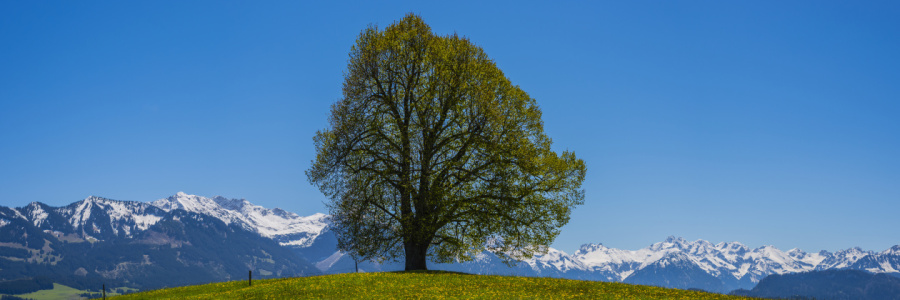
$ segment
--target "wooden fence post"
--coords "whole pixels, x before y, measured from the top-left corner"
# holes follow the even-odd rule
[[[104,300],[106,299],[106,295],[105,282],[102,286],[102,292],[103,298]]]
[[[252,286],[252,270],[250,270],[248,274],[248,286]]]

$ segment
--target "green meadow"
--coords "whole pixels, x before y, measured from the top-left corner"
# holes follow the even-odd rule
[[[139,299],[294,299],[298,298],[337,299],[389,298],[408,299],[462,298],[471,299],[749,299],[740,297],[693,291],[617,283],[545,278],[463,274],[459,273],[435,271],[416,272],[353,273],[296,278],[285,278],[254,281],[250,287],[247,281],[235,281],[156,290],[124,295],[111,298],[116,300]]]
[[[54,284],[54,289],[42,290],[30,293],[13,295],[14,296],[25,299],[42,300],[58,300],[62,299],[69,300],[74,300],[87,299],[79,295],[89,293],[99,294],[99,292],[94,292],[76,289],[71,287],[55,283]],[[129,291],[134,291],[134,289],[121,287],[119,288],[113,288],[106,293],[109,296],[119,295],[117,293],[111,292],[119,289],[123,289]]]

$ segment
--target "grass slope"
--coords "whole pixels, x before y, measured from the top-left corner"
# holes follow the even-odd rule
[[[83,299],[85,298],[79,296],[80,294],[88,292],[86,291],[80,290],[67,286],[55,283],[53,283],[54,288],[47,290],[42,290],[30,293],[13,295],[24,299],[44,300],[59,299],[65,299],[70,300]]]
[[[24,299],[43,300],[58,300],[62,299],[69,300],[77,300],[88,299],[79,295],[86,293],[94,293],[99,295],[101,292],[93,291],[88,291],[76,289],[62,284],[53,283],[54,288],[52,289],[36,291],[31,293],[10,295]],[[118,289],[122,289],[131,292],[137,291],[134,288],[120,287],[116,288],[108,289],[107,296],[114,296],[119,294],[112,292]],[[5,294],[0,294],[1,295],[7,295]]]
[[[252,286],[248,286],[246,281],[237,281],[164,289],[120,296],[113,298],[117,300],[136,299],[277,299],[310,298],[343,299],[354,298],[479,298],[483,299],[514,298],[555,299],[580,298],[603,299],[749,299],[718,294],[617,283],[544,278],[503,276],[477,275],[435,271],[418,272],[354,273],[296,278],[288,278],[254,281]]]

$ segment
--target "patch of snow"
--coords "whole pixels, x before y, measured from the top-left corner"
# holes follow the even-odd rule
[[[315,264],[316,268],[323,272],[329,269],[341,258],[345,255],[342,251],[337,251],[331,255],[323,260],[318,262]]]
[[[243,199],[229,199],[217,196],[212,199],[200,196],[186,194],[182,191],[173,196],[150,203],[166,211],[170,211],[174,209],[180,209],[214,217],[221,220],[227,224],[235,223],[240,224],[266,237],[279,240],[280,245],[305,247],[310,245],[325,229],[329,223],[327,215],[320,213],[305,217],[276,208],[268,209],[251,203]]]
[[[881,270],[878,271],[878,273],[884,272],[887,273],[891,273],[898,272],[898,270],[894,268],[894,266],[887,260],[882,260],[880,263]]]
[[[84,226],[90,217],[91,211],[93,204],[93,195],[83,201],[76,207],[74,212],[69,219],[70,223],[76,229],[80,227]]]
[[[579,261],[587,267],[600,267],[611,264],[619,264],[637,262],[643,262],[648,257],[648,253],[638,252],[642,250],[635,251],[615,249],[606,247],[601,244],[592,245],[583,245],[573,256],[574,259]]]
[[[743,278],[748,272],[751,266],[751,264],[747,263],[745,263],[740,265],[740,266],[736,271],[731,274],[737,279]]]
[[[885,250],[886,251],[881,252],[882,255],[895,255],[900,256],[900,245],[896,245],[892,247]]]
[[[623,272],[618,275],[620,281],[624,281],[624,279],[625,279],[637,270],[635,269],[631,269],[633,270],[628,270]]]
[[[147,230],[150,226],[154,225],[159,222],[163,218],[160,216],[149,214],[144,214],[142,215],[134,215],[132,216],[136,226],[140,230]]]
[[[749,248],[742,244],[737,242],[730,242],[728,243],[722,242],[715,245],[715,249],[724,260],[730,263],[735,263],[738,259],[743,258],[744,253],[749,252]]]
[[[189,212],[197,213],[214,217],[228,224],[241,220],[236,212],[225,209],[211,199],[195,195],[188,195],[183,192],[179,192],[175,195],[165,199],[161,199],[150,203],[166,212],[176,209],[182,209]]]
[[[857,247],[856,248],[852,248],[835,252],[831,257],[821,262],[817,269],[835,269],[846,268],[848,267],[860,259],[872,253],[865,251]]]
[[[282,246],[306,246],[307,240],[305,239],[299,239],[297,240],[293,240],[286,242],[280,242],[278,243]]]
[[[40,227],[41,224],[49,217],[49,213],[44,210],[38,203],[33,202],[29,205],[33,207],[31,211],[31,218],[33,223],[36,227]]]
[[[772,246],[768,246],[752,249],[738,242],[722,242],[715,245],[705,240],[689,241],[679,237],[669,237],[665,241],[637,250],[621,250],[594,244],[583,245],[571,258],[577,263],[581,263],[586,271],[599,271],[612,272],[622,279],[626,278],[632,272],[654,264],[661,266],[682,262],[695,264],[708,274],[718,277],[727,274],[739,279],[749,275],[754,282],[770,274],[778,274],[800,272],[813,270],[830,256],[828,252],[809,254],[795,248],[786,253]]]
[[[474,261],[483,262],[488,261],[490,258],[490,256],[483,252],[479,253],[474,256]],[[533,260],[529,260],[532,262],[533,262]]]
[[[15,213],[17,218],[20,218],[24,220],[25,220],[29,219],[24,215],[17,209],[12,209]]]
[[[827,258],[827,256],[820,252],[821,253],[809,253],[805,255],[805,256],[801,258],[802,261],[814,267],[817,266],[823,261]]]
[[[145,230],[159,221],[162,217],[146,211],[152,206],[150,204],[142,202],[113,200],[100,197],[91,196],[81,201],[76,203],[74,208],[63,207],[56,210],[60,214],[67,217],[71,225],[75,228],[85,228],[92,216],[92,210],[96,209],[101,210],[107,214],[110,220],[109,229],[114,235],[123,235],[129,238],[135,230]],[[100,229],[95,227],[91,229],[98,233]]]
[[[525,261],[533,268],[541,266],[552,266],[557,270],[563,271],[563,272],[571,270],[585,270],[584,266],[579,261],[572,259],[569,255],[562,251],[549,247],[547,249],[547,253],[543,255],[536,255],[531,259]]]

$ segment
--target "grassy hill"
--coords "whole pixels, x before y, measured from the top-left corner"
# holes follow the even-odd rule
[[[617,283],[544,278],[478,275],[435,271],[415,272],[355,273],[296,278],[288,278],[254,281],[251,287],[245,280],[157,290],[120,296],[112,298],[117,300],[136,299],[276,299],[309,298],[344,299],[351,298],[479,298],[483,299],[510,298],[558,299],[577,298],[606,299],[749,299],[710,293]]]
[[[57,283],[53,283],[53,289],[41,290],[35,292],[22,294],[17,294],[11,295],[22,299],[43,300],[77,300],[88,299],[79,295],[88,294],[100,295],[100,292],[81,290],[77,289]],[[108,290],[107,294],[108,296],[119,295],[113,291],[120,290],[124,290],[130,292],[135,291],[135,289],[124,287],[116,287]],[[0,294],[0,296],[7,295],[5,294]]]

